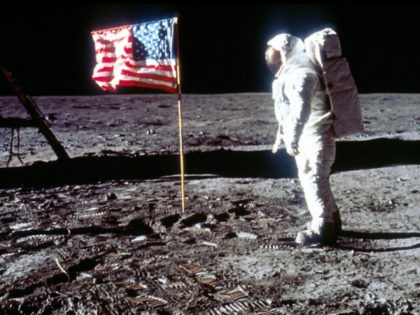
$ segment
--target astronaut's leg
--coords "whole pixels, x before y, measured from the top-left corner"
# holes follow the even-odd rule
[[[335,143],[333,138],[306,139],[306,149],[302,150],[296,157],[296,161],[298,169],[300,182],[304,193],[307,206],[312,218],[306,230],[299,233],[296,242],[301,244],[310,243],[328,243],[335,242],[338,234],[341,230],[341,221],[338,210],[331,189],[329,180],[330,170],[335,158]]]

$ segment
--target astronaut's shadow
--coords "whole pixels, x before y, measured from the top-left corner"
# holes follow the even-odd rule
[[[341,233],[336,245],[334,246],[339,249],[352,250],[360,252],[390,252],[404,250],[408,250],[418,248],[420,248],[420,243],[416,243],[411,245],[405,246],[393,247],[382,244],[380,245],[375,244],[370,241],[379,240],[392,240],[401,239],[416,238],[420,238],[420,232],[367,232],[363,231],[343,230]]]

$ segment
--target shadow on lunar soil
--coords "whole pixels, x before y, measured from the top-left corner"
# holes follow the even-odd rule
[[[340,235],[339,240],[335,246],[339,249],[344,250],[349,250],[361,252],[390,252],[420,248],[420,243],[417,243],[405,246],[398,246],[394,247],[386,245],[376,246],[371,241],[380,240],[390,240],[403,239],[416,238],[420,237],[420,233],[416,232],[369,232],[349,230],[343,230]],[[357,240],[354,244],[352,244],[352,240]]]
[[[0,169],[0,187],[5,188],[25,186],[26,187],[38,187],[71,184],[78,184],[121,179],[150,179],[179,174],[179,155],[173,154],[169,155],[137,156],[118,155],[114,156],[98,156],[78,157],[65,161],[37,162],[29,166],[6,168]],[[293,178],[297,176],[294,159],[283,150],[274,155],[269,151],[233,151],[221,149],[216,151],[200,152],[193,152],[185,155],[185,174],[195,174],[212,175],[235,178]],[[361,141],[337,142],[337,153],[335,162],[332,169],[332,173],[352,170],[385,167],[391,165],[420,164],[418,152],[419,141],[407,141],[396,139],[373,139],[375,140]]]

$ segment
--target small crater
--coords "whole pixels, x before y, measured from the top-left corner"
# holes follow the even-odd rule
[[[201,212],[192,215],[186,218],[181,221],[182,226],[181,228],[189,227],[194,225],[198,223],[204,222],[207,220],[207,216],[205,213],[201,213]]]
[[[223,213],[215,215],[214,214],[215,219],[220,222],[227,222],[229,220],[230,216],[228,213]]]
[[[152,228],[141,220],[137,219],[134,219],[130,221],[127,226],[127,232],[129,232],[136,235],[146,235],[150,234],[154,232]]]
[[[33,293],[35,288],[33,285],[29,285],[28,287],[24,288],[13,288],[13,289],[9,291],[9,298],[19,298]]]
[[[351,285],[358,288],[366,288],[370,285],[369,284],[366,280],[362,279],[353,279],[355,280],[351,281]]]
[[[235,217],[245,216],[251,214],[251,212],[247,210],[246,209],[241,207],[236,207],[238,208],[232,208],[228,210],[229,213],[233,213],[237,216]]]
[[[226,234],[225,233],[224,239],[230,239],[238,237],[238,235],[234,232],[230,232]]]
[[[165,228],[169,228],[173,226],[181,217],[179,214],[173,214],[175,215],[170,215],[163,218],[160,221]]]

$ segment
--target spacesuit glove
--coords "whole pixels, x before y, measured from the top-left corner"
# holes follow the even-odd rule
[[[276,153],[278,150],[281,144],[283,136],[282,125],[281,127],[280,123],[276,134],[276,139],[274,144],[272,148],[272,153]]]
[[[294,156],[298,154],[299,152],[298,148],[298,144],[297,141],[292,141],[290,142],[286,142],[285,144],[286,150],[289,155]]]
[[[281,142],[281,136],[277,136],[276,140],[272,148],[272,153],[276,153],[279,149]]]

